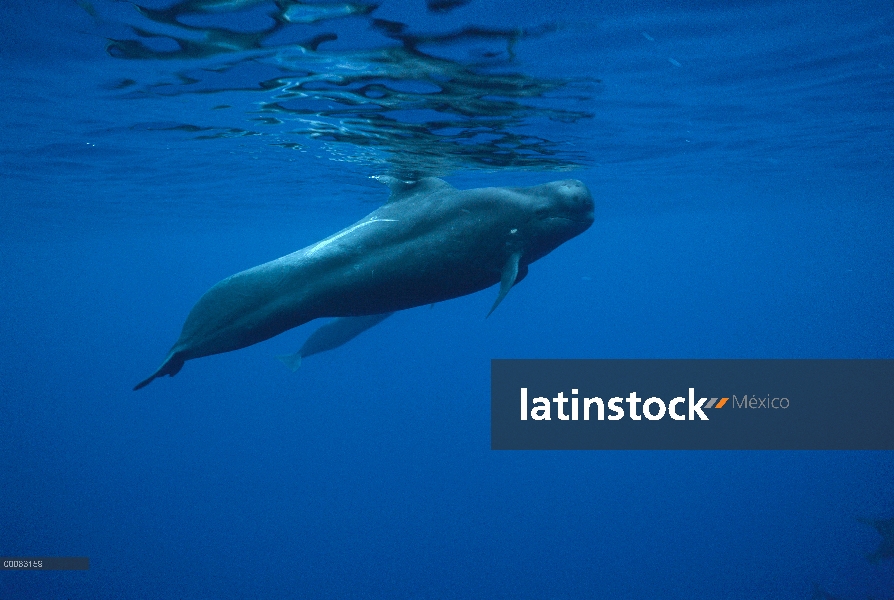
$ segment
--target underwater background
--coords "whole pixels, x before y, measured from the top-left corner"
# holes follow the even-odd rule
[[[490,358],[894,358],[894,4],[888,1],[749,2],[400,0],[314,3],[292,0],[2,1],[0,17],[0,555],[90,557],[89,572],[0,572],[0,598],[335,598],[894,599],[894,560],[868,561],[883,539],[865,520],[894,517],[894,452],[496,452],[490,450]],[[585,181],[597,202],[595,224],[539,262],[486,322],[497,289],[400,313],[339,349],[310,358],[293,374],[273,357],[295,351],[318,324],[312,323],[247,349],[189,362],[181,373],[136,393],[130,389],[160,364],[195,300],[221,278],[304,247],[358,220],[388,198],[376,175],[443,177],[458,188],[531,185],[571,177]]]

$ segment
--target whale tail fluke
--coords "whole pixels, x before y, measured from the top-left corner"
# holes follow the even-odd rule
[[[300,368],[302,360],[302,355],[300,351],[295,353],[286,355],[280,355],[276,357],[280,361],[293,372],[295,372]]]
[[[179,352],[171,352],[159,369],[149,377],[136,385],[133,389],[135,391],[141,389],[149,384],[156,378],[161,377],[166,375],[172,377],[178,373],[182,368],[185,361]]]

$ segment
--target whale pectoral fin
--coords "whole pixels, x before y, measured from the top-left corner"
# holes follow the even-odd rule
[[[300,351],[295,353],[287,355],[280,355],[276,357],[280,361],[293,372],[295,372],[300,368],[302,359],[302,355]]]
[[[309,337],[298,351],[294,354],[277,356],[279,360],[294,372],[298,370],[301,364],[302,358],[338,348],[392,315],[392,312],[354,317],[343,317],[337,318],[320,327]]]
[[[520,252],[514,252],[508,259],[503,269],[502,273],[500,290],[498,296],[486,317],[490,316],[501,302],[506,296],[516,281],[519,271]]]

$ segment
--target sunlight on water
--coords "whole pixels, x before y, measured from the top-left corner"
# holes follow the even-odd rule
[[[135,67],[133,75],[108,85],[126,98],[198,94],[227,96],[226,104],[217,107],[241,112],[255,127],[207,127],[191,123],[175,123],[162,128],[194,131],[199,139],[251,135],[277,135],[276,146],[299,147],[309,139],[326,143],[334,160],[384,165],[393,174],[408,178],[449,173],[457,169],[569,170],[585,161],[583,155],[554,138],[525,130],[540,122],[573,123],[593,115],[561,106],[559,100],[573,82],[577,97],[595,92],[597,81],[537,78],[516,71],[515,48],[527,40],[551,36],[558,27],[553,24],[505,29],[469,26],[446,32],[429,34],[414,32],[404,23],[375,18],[376,4],[352,3],[311,4],[281,0],[275,3],[254,1],[214,2],[187,0],[161,10],[136,5],[132,11],[118,11],[114,18],[124,19],[113,27],[96,6],[83,4],[101,29],[124,30],[108,38],[107,53],[116,59],[170,63],[159,79],[146,78]],[[373,34],[365,47],[346,50],[327,47],[340,38],[337,32],[307,26],[345,19],[361,21]],[[431,12],[445,12],[463,3],[428,3]]]

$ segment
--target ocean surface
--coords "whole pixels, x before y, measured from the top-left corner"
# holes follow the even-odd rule
[[[0,598],[420,598],[781,600],[894,598],[894,560],[867,561],[882,537],[862,520],[894,517],[894,452],[498,452],[490,450],[490,358],[894,358],[894,5],[888,1],[745,2],[400,0],[312,3],[289,0],[2,1],[0,17],[0,554],[6,556],[88,556],[89,571],[0,572]],[[215,281],[318,241],[361,218],[388,198],[377,176],[442,177],[459,188],[532,185],[572,177],[586,182],[597,204],[591,229],[540,260],[487,321],[497,289],[397,314],[339,349],[312,357],[294,374],[274,358],[296,350],[317,325],[310,323],[253,347],[189,362],[178,376],[130,391],[162,362],[191,306]]]

